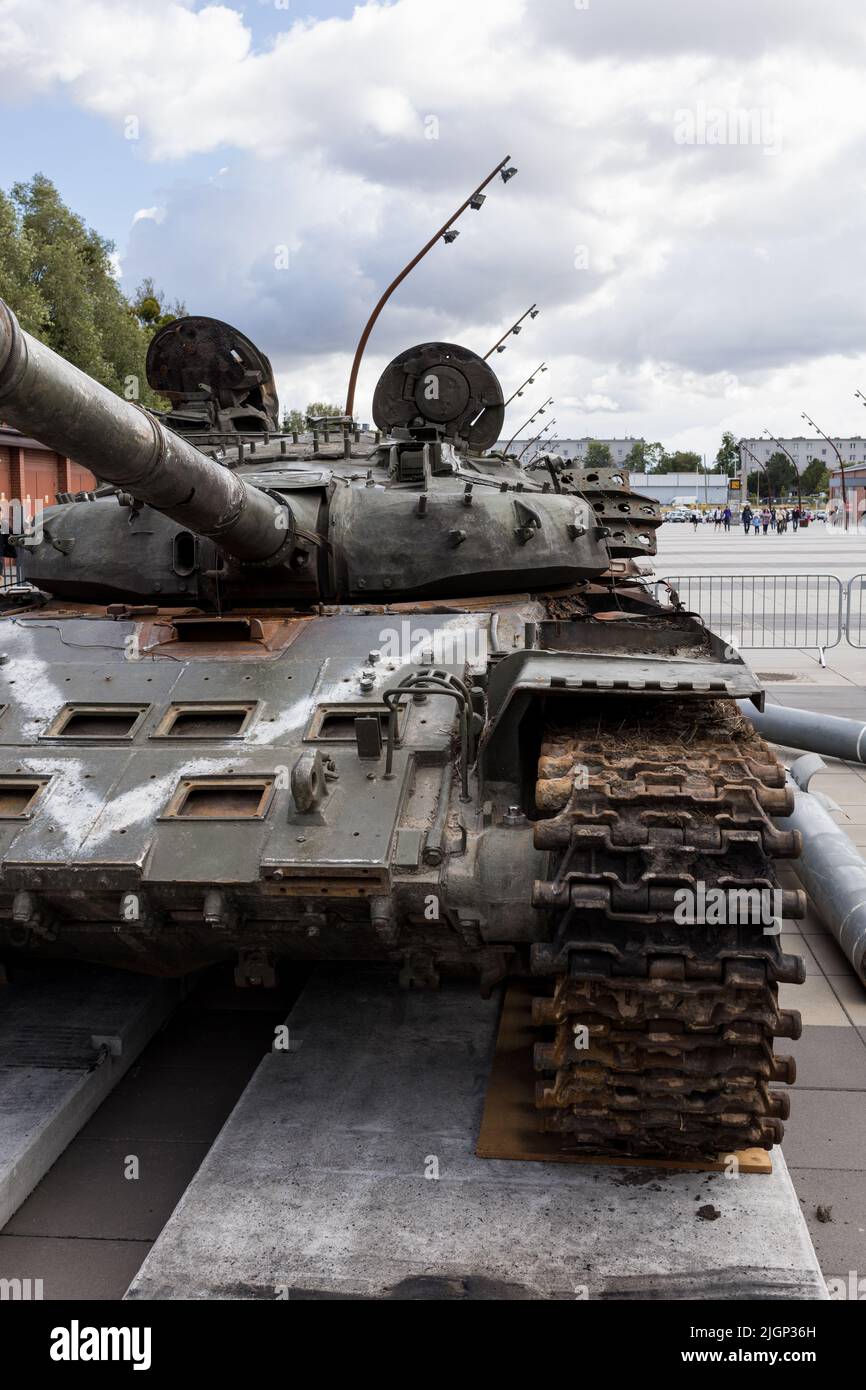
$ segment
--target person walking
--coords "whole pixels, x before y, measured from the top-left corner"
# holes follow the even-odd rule
[[[719,508],[715,508],[713,512],[713,517],[714,531],[718,531],[721,527],[722,517],[721,512]]]
[[[801,514],[799,508],[794,508],[791,514],[792,528],[795,534],[798,529]]]
[[[698,525],[700,521],[700,514],[695,510],[692,514],[691,519],[695,533],[696,533]]]
[[[722,515],[724,530],[726,533],[730,533],[730,528],[732,516],[731,510],[729,506],[726,506]]]
[[[753,514],[748,502],[743,508],[741,517],[745,535],[749,535],[751,524],[752,524]]]
[[[771,529],[776,530],[777,526],[777,510],[774,506],[770,512],[770,521]]]
[[[760,533],[761,523],[761,515],[760,511],[756,510],[753,517],[753,531],[756,536]]]
[[[765,536],[767,535],[771,520],[771,513],[769,508],[766,505],[762,510],[760,516],[760,522]]]
[[[777,534],[781,535],[785,533],[787,529],[788,519],[788,513],[786,509],[782,507],[777,514]]]

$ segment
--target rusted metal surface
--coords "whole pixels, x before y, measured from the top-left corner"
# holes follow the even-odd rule
[[[142,656],[178,660],[210,661],[221,660],[258,661],[267,656],[276,658],[290,646],[311,619],[307,618],[287,619],[241,615],[226,619],[187,615],[175,618],[158,615],[136,623],[138,650]],[[238,627],[241,622],[247,624],[245,633]],[[188,627],[191,623],[195,624],[194,634]]]
[[[279,431],[279,404],[271,365],[267,357],[242,332],[217,319],[190,315],[173,321],[157,332],[149,344],[145,374],[152,389],[173,403],[169,422],[174,428],[220,432]]]
[[[804,894],[780,892],[770,858],[796,856],[799,839],[776,831],[768,820],[786,798],[783,770],[759,739],[722,705],[651,707],[645,700],[641,709],[615,715],[595,705],[568,727],[548,727],[538,768],[536,845],[554,851],[554,879],[536,884],[534,901],[557,914],[553,941],[533,947],[533,971],[553,981],[553,997],[537,999],[533,1016],[545,1039],[536,1047],[537,1101],[543,1128],[561,1133],[567,1146],[596,1153],[710,1155],[780,1142],[789,1097],[769,1090],[769,1083],[794,1079],[793,1061],[773,1056],[773,1038],[799,1036],[799,1014],[778,1009],[777,984],[803,982],[801,959],[783,953],[763,914],[752,920],[768,899],[732,899],[729,892],[773,894],[772,908],[795,918],[805,912]],[[690,924],[675,915],[684,890],[693,902],[717,889],[725,894],[722,920],[713,925],[705,912]],[[748,904],[745,922],[729,909],[739,901]]]

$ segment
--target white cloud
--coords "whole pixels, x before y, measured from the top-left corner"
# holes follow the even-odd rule
[[[160,224],[164,221],[166,213],[166,208],[158,206],[138,209],[134,214],[132,220],[132,226],[141,221],[150,221]]]
[[[123,140],[130,116],[137,120],[137,149],[160,173],[159,203],[136,212],[123,263],[130,284],[149,273],[191,308],[235,321],[272,355],[286,398],[341,397],[356,336],[381,288],[498,157],[510,151],[522,172],[506,189],[497,180],[481,213],[466,213],[457,245],[437,248],[399,290],[376,329],[362,375],[359,408],[366,414],[378,370],[399,349],[429,336],[462,340],[484,351],[533,299],[545,312],[495,363],[509,391],[545,357],[561,433],[637,433],[713,450],[721,429],[796,428],[802,406],[841,429],[861,428],[852,386],[866,383],[866,340],[862,325],[864,193],[866,15],[844,0],[730,0],[721,8],[682,0],[593,0],[585,11],[569,0],[399,0],[358,6],[350,20],[293,21],[265,48],[255,49],[241,12],[164,0],[0,0],[0,101],[56,91],[109,122]],[[212,175],[188,177],[181,161],[213,152]]]

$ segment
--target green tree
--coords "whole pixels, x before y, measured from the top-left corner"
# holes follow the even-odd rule
[[[693,473],[702,471],[703,466],[701,456],[695,452],[678,450],[671,453],[664,452],[654,471],[660,474],[666,474],[680,472]]]
[[[587,443],[584,459],[584,466],[594,468],[602,468],[611,466],[614,461],[609,447],[597,440],[593,439]]]
[[[655,470],[664,455],[664,450],[661,442],[648,443],[642,439],[635,442],[625,460],[627,468],[636,472],[650,472]]]
[[[176,299],[172,304],[167,303],[164,291],[156,288],[152,277],[146,277],[136,289],[131,308],[140,325],[150,337],[170,322],[186,315],[186,305]]]
[[[21,226],[17,210],[10,198],[0,190],[0,296],[12,307],[24,329],[36,335],[43,334],[48,318],[48,309],[34,276],[34,251],[30,238]]]
[[[304,413],[296,408],[283,410],[281,428],[283,433],[289,433],[296,432],[300,433],[309,432],[311,419],[325,417],[342,417],[343,413],[342,407],[334,404],[320,401],[309,402]]]
[[[281,425],[281,429],[284,434],[288,434],[294,432],[302,433],[306,430],[305,416],[299,409],[284,409],[282,414]]]
[[[724,431],[722,441],[716,456],[717,471],[725,474],[729,477],[735,477],[739,470],[739,452],[734,434],[730,431]]]
[[[801,491],[804,496],[828,492],[830,480],[829,470],[823,460],[817,459],[811,459],[801,475]]]
[[[308,404],[306,410],[306,415],[308,419],[327,417],[331,418],[338,417],[342,417],[344,413],[342,406],[331,403],[320,401],[315,401]]]
[[[150,335],[119,287],[113,271],[114,245],[88,226],[64,204],[52,182],[39,173],[27,183],[16,183],[5,206],[13,208],[15,224],[10,244],[0,235],[0,289],[9,277],[11,303],[50,347],[107,387],[149,406],[160,402],[147,386],[145,372],[145,356]]]
[[[773,497],[780,497],[789,493],[796,492],[797,482],[797,472],[790,459],[783,452],[776,450],[767,461],[766,469]]]

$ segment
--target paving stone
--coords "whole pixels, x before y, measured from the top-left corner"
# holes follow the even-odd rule
[[[859,1027],[866,1026],[866,988],[863,984],[850,970],[847,975],[841,976],[834,975],[829,977],[829,984],[842,1005],[847,1016],[853,1024]]]
[[[831,1169],[805,1168],[791,1168],[791,1174],[825,1279],[843,1278],[847,1287],[849,1271],[856,1271],[859,1278],[866,1279],[866,1187],[861,1174]],[[831,1207],[831,1222],[817,1220],[816,1210],[819,1205]],[[866,1294],[866,1284],[861,1291]]]
[[[804,937],[798,934],[789,934],[786,929],[781,935],[780,942],[783,952],[798,955],[804,962],[807,976],[820,976],[822,972],[811,947]],[[787,923],[782,924],[787,928]]]
[[[813,936],[829,936],[830,934],[827,927],[815,911],[813,907],[810,906],[804,918],[799,921],[799,926],[801,934],[807,939]]]
[[[27,1278],[43,1280],[42,1296],[46,1300],[120,1300],[150,1248],[148,1242],[14,1236],[2,1234],[0,1238],[0,1278]]]
[[[214,1137],[242,1088],[235,1080],[206,1083],[197,1075],[177,1074],[177,1079],[171,1079],[162,1071],[130,1075],[126,1085],[107,1100],[94,1117],[88,1130],[88,1138],[134,1141],[172,1139],[190,1142],[209,1141]]]
[[[851,1027],[805,1026],[799,1040],[777,1039],[775,1050],[779,1055],[792,1055],[797,1064],[797,1078],[793,1089],[792,1106],[796,1107],[799,1102],[798,1091],[813,1089],[866,1091],[866,1045],[856,1029]]]
[[[207,1153],[208,1143],[175,1143],[134,1140],[93,1140],[82,1135],[65,1152],[4,1229],[4,1235],[139,1240],[154,1240],[177,1204],[178,1198],[194,1175]],[[138,1178],[126,1178],[130,1156],[138,1160]]]
[[[829,933],[825,935],[812,937],[808,944],[812,954],[825,975],[854,976],[853,968],[834,938]]]
[[[822,976],[808,975],[803,985],[782,984],[779,988],[779,1002],[781,1008],[799,1010],[804,1025],[845,1027],[850,1021],[827,979]]]
[[[791,1117],[785,1122],[784,1153],[790,1166],[857,1170],[860,1184],[866,1184],[863,1174],[866,1170],[866,1094],[841,1090],[802,1089],[798,1085],[792,1098]]]

